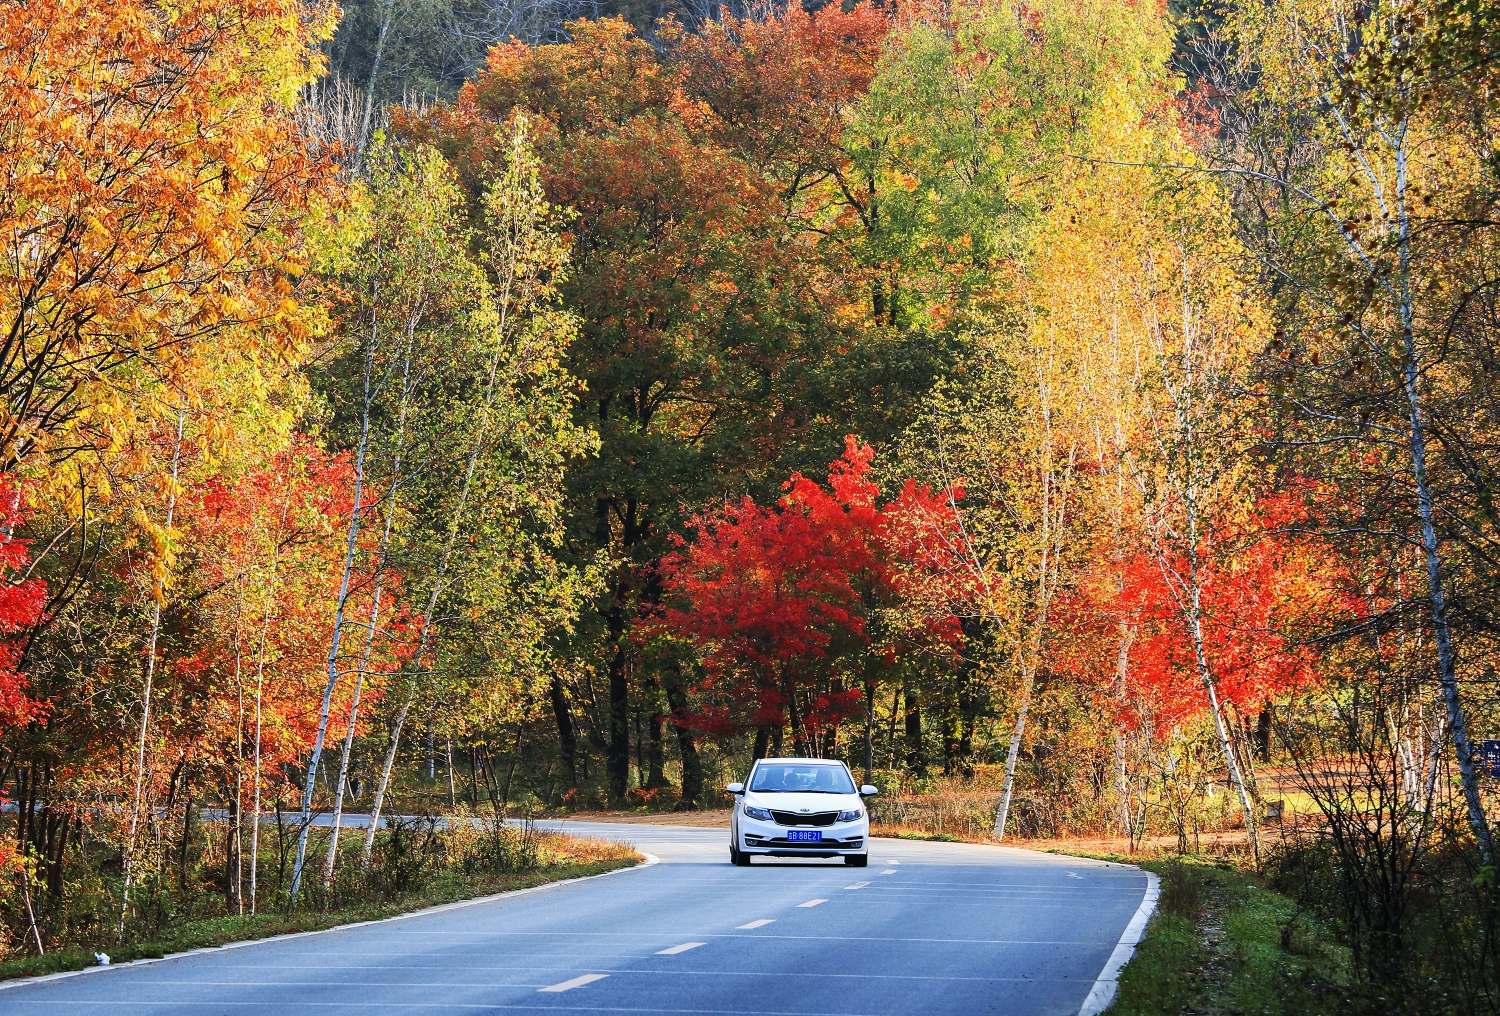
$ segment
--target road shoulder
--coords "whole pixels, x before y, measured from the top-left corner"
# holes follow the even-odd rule
[[[108,964],[100,964],[87,949],[54,952],[44,956],[0,964],[0,992],[32,984],[179,959],[190,956],[348,930],[380,923],[399,921],[476,906],[650,867],[661,860],[650,853],[638,852],[634,859],[614,859],[574,865],[560,865],[491,881],[508,886],[496,892],[469,893],[488,884],[467,884],[437,904],[431,896],[346,909],[330,913],[263,914],[186,923],[172,939],[142,943],[113,950]]]

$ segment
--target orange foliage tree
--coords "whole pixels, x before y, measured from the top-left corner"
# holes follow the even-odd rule
[[[0,7],[0,309],[0,472],[90,452],[145,454],[136,440],[143,423],[192,407],[225,426],[233,385],[217,384],[226,369],[277,374],[309,338],[310,314],[294,297],[292,277],[301,271],[298,226],[328,169],[301,140],[291,113],[298,88],[320,70],[314,43],[331,29],[331,7],[309,19],[305,5],[289,0],[195,0],[173,5],[137,0],[101,5],[78,0],[44,0]]]
[[[680,44],[681,58],[662,59],[620,19],[573,23],[568,44],[535,48],[516,42],[494,48],[487,66],[453,104],[417,122],[397,115],[396,130],[434,141],[452,160],[472,195],[479,195],[497,166],[497,125],[521,113],[531,117],[548,200],[574,210],[572,262],[561,293],[581,316],[580,336],[570,349],[569,367],[586,384],[577,417],[599,432],[600,455],[573,470],[570,484],[577,535],[620,561],[599,614],[609,688],[609,796],[622,800],[628,786],[630,677],[635,643],[627,635],[643,599],[652,600],[651,563],[664,552],[681,504],[702,504],[732,483],[756,482],[780,456],[815,436],[818,372],[834,351],[857,344],[868,313],[810,227],[787,217],[807,184],[792,166],[837,163],[837,110],[867,84],[881,17],[863,8],[855,16],[794,14],[757,26],[736,24],[698,39],[667,31]],[[788,79],[785,60],[754,57],[756,32],[775,42],[801,69]],[[714,106],[742,87],[760,96],[777,95],[775,107]],[[567,700],[559,688],[552,698],[564,743],[571,735]],[[735,124],[758,120],[759,141],[745,138]]]

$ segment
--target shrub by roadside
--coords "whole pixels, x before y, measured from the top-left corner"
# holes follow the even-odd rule
[[[135,913],[122,940],[94,915],[79,913],[73,936],[60,941],[44,955],[24,955],[21,942],[0,965],[0,980],[77,969],[95,965],[95,952],[107,953],[112,963],[388,917],[438,905],[613,871],[644,860],[627,844],[493,824],[455,823],[450,826],[426,818],[401,823],[377,837],[370,869],[361,868],[358,857],[363,837],[341,837],[341,866],[326,891],[313,867],[295,909],[269,885],[258,914],[226,912],[220,894],[159,886],[146,911]],[[108,902],[93,898],[92,888],[80,892],[79,908],[97,909]],[[261,865],[274,870],[278,859],[266,851]]]
[[[1214,860],[1180,858],[1136,863],[1162,877],[1162,896],[1142,942],[1121,975],[1118,994],[1109,1016],[1157,1016],[1180,1013],[1232,1013],[1247,1016],[1328,1016],[1349,1011],[1350,954],[1327,927],[1300,910],[1292,900],[1266,888],[1260,876]]]

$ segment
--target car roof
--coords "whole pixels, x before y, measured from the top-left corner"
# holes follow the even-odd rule
[[[770,763],[785,763],[844,766],[846,764],[840,760],[796,757],[767,757],[756,760],[756,766],[763,762]]]

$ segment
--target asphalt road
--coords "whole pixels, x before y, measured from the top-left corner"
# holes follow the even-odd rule
[[[870,866],[860,870],[825,861],[755,862],[748,870],[728,864],[727,830],[575,823],[569,832],[628,840],[660,861],[604,876],[347,929],[217,949],[0,988],[0,1014],[242,1014],[429,1013],[439,1016],[488,1013],[781,1014],[788,1016],[966,1016],[972,1014],[1063,1016],[1096,1011],[1111,993],[1110,972],[1130,951],[1120,940],[1144,922],[1149,877],[1136,868],[996,847],[873,839]]]

